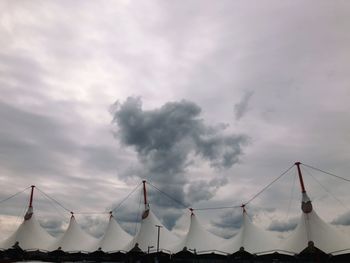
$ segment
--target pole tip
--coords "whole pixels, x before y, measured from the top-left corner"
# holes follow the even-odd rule
[[[302,162],[299,161],[295,162],[295,165],[299,166],[301,163]]]

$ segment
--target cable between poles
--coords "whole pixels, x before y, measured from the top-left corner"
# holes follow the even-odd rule
[[[22,193],[28,189],[32,187],[30,186],[26,188],[8,197],[0,201],[0,204],[7,201],[16,196]]]
[[[188,209],[189,207],[190,206],[186,205],[183,203],[177,200],[166,193],[158,188],[152,184],[148,182],[146,183],[148,184],[157,190],[161,193],[166,196],[173,201],[180,205],[185,209]]]
[[[34,187],[47,198],[49,199],[58,205],[66,211],[70,213],[71,213],[72,210],[69,209],[64,206],[59,202],[55,199],[50,196],[41,190],[37,187]]]
[[[136,186],[123,200],[116,206],[112,209],[111,210],[111,211],[115,211],[120,207],[121,207],[122,204],[135,192],[142,183],[141,181],[140,183],[136,185]]]
[[[300,163],[304,166],[315,170],[321,172],[332,176],[345,181],[350,182],[350,179],[345,178],[331,173],[325,171],[315,167],[302,163]]]
[[[252,201],[256,198],[263,192],[268,188],[274,183],[290,171],[294,166],[294,164],[290,167],[275,179],[263,188],[256,194],[250,198],[247,202],[244,203],[244,205],[246,205]]]

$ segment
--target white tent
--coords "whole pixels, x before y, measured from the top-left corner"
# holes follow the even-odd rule
[[[193,213],[191,213],[191,217],[190,226],[187,234],[179,244],[177,244],[173,250],[174,254],[186,248],[190,251],[198,253],[205,252],[215,252],[213,251],[222,252],[221,248],[223,244],[226,240],[215,235],[205,230],[198,220],[196,215]]]
[[[0,244],[1,249],[6,249],[10,248],[17,242],[20,247],[24,250],[48,250],[50,246],[54,241],[54,238],[43,229],[40,225],[30,207],[24,220],[17,230],[7,239]]]
[[[338,251],[342,251],[347,252],[345,250],[350,248],[350,243],[348,239],[340,232],[333,226],[323,221],[312,208],[311,202],[305,191],[303,194],[302,209],[303,211],[298,224],[296,228],[290,235],[282,244],[281,249],[294,253],[299,253],[307,247],[310,241],[312,241],[314,246],[326,253],[331,253]],[[308,204],[308,208],[309,209],[305,210],[305,204]],[[341,252],[336,253],[341,255]]]
[[[79,252],[77,251],[86,252],[92,252],[96,248],[96,244],[99,243],[97,239],[92,237],[82,230],[76,221],[74,215],[72,215],[70,221],[69,225],[67,229],[64,234],[53,243],[50,247],[51,250],[55,250],[59,248],[63,251],[68,252]]]
[[[276,236],[272,233],[259,228],[252,223],[247,214],[244,208],[243,209],[242,224],[237,234],[228,240],[228,242],[223,246],[222,250],[232,253],[239,251],[242,246],[246,252],[253,254],[261,254],[270,252],[275,251],[278,245],[278,240]]]
[[[131,236],[123,230],[111,214],[109,221],[109,223],[107,227],[104,235],[98,244],[96,248],[97,251],[100,247],[102,251],[107,252],[125,251],[127,249],[127,245],[131,242],[132,238],[132,236]]]
[[[131,250],[137,244],[140,249],[145,252],[149,251],[156,251],[158,243],[158,226],[160,226],[159,233],[159,249],[167,252],[171,252],[171,248],[178,242],[178,238],[173,234],[165,227],[163,225],[159,220],[148,207],[144,212],[142,218],[140,229],[136,235],[130,243],[127,248],[127,250]]]

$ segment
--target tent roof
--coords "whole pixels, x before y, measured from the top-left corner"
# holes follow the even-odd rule
[[[153,252],[157,248],[157,244],[158,230],[156,225],[161,226],[160,230],[159,249],[162,250],[170,251],[174,244],[178,242],[178,238],[167,229],[153,213],[150,209],[145,209],[144,214],[139,231],[127,247],[127,250],[131,250],[135,245],[137,243],[139,247],[142,251],[147,251],[149,247],[152,247]]]
[[[89,235],[83,231],[76,221],[74,216],[71,216],[70,222],[68,227],[64,234],[54,242],[51,246],[51,250],[55,250],[61,247],[61,250],[66,252],[81,251],[86,251],[90,252],[94,250],[98,241],[98,240]]]
[[[317,214],[313,209],[310,213],[302,213],[298,224],[296,228],[286,240],[282,244],[282,250],[289,251],[295,253],[299,253],[307,247],[309,241],[313,241],[314,246],[318,248],[326,253],[331,253],[336,251],[345,250],[350,248],[350,243],[348,239],[344,236],[333,226],[323,221]]]
[[[131,241],[132,240],[132,236],[131,236],[123,230],[111,214],[109,221],[109,223],[107,227],[104,235],[101,240],[100,240],[96,249],[100,248],[105,252],[111,252],[123,250],[126,250],[127,246]]]
[[[247,214],[243,209],[242,224],[237,234],[230,239],[228,241],[223,247],[223,250],[232,253],[239,251],[242,246],[246,252],[253,254],[262,253],[264,252],[276,250],[278,242],[277,237],[273,235],[273,233],[264,230],[259,228],[252,223]]]
[[[33,213],[29,219],[25,219],[14,233],[7,239],[0,244],[1,248],[6,249],[11,248],[18,241],[20,247],[25,250],[48,250],[50,245],[54,242],[54,238],[43,229],[40,225]]]
[[[200,223],[197,218],[196,214],[191,213],[190,226],[187,234],[180,243],[176,245],[173,252],[176,253],[184,249],[184,247],[190,250],[194,250],[198,253],[206,251],[220,251],[222,245],[225,241],[225,239],[219,237],[204,229],[204,228]]]

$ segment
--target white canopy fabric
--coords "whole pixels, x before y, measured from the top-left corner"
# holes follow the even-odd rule
[[[24,250],[48,250],[50,246],[54,241],[54,238],[43,229],[40,225],[33,213],[29,219],[25,219],[19,227],[9,238],[2,242],[0,246],[2,249],[6,249],[11,248],[16,242],[20,243],[18,245]]]
[[[159,246],[159,250],[162,250],[171,252],[171,248],[178,242],[178,238],[167,229],[159,220],[153,213],[150,209],[146,209],[144,213],[147,216],[142,219],[140,229],[136,235],[127,247],[127,250],[131,250],[137,242],[139,248],[146,253],[150,247],[150,251],[155,251],[157,247],[158,230],[156,225],[161,226],[160,231]]]
[[[98,245],[95,250],[101,248],[102,251],[107,252],[111,252],[124,251],[127,249],[127,245],[131,242],[132,238],[132,236],[125,232],[120,226],[111,214],[109,222],[104,235],[98,244]]]
[[[206,252],[211,252],[215,251],[220,252],[226,252],[221,249],[226,240],[215,235],[207,231],[200,223],[197,218],[196,214],[191,213],[191,220],[189,229],[187,234],[181,242],[174,247],[173,252],[176,253],[182,251],[186,247],[188,251],[194,252],[194,249],[197,253]]]
[[[85,252],[91,252],[95,250],[98,240],[89,235],[82,230],[76,221],[74,216],[71,216],[70,222],[68,227],[64,234],[59,238],[50,246],[50,250],[55,250],[60,247],[62,251],[69,252],[76,252],[80,251]]]
[[[228,241],[223,247],[222,250],[232,253],[239,251],[242,246],[246,252],[253,254],[263,254],[267,252],[275,251],[278,246],[278,238],[272,233],[259,228],[252,223],[244,209],[242,219],[242,224],[237,234],[230,239]]]
[[[299,253],[307,247],[309,241],[313,241],[314,246],[318,248],[326,253],[332,253],[337,251],[341,251],[350,248],[350,243],[347,238],[340,233],[335,227],[323,221],[317,214],[313,209],[310,213],[302,213],[298,224],[296,228],[286,240],[282,244],[281,249],[294,253]]]

